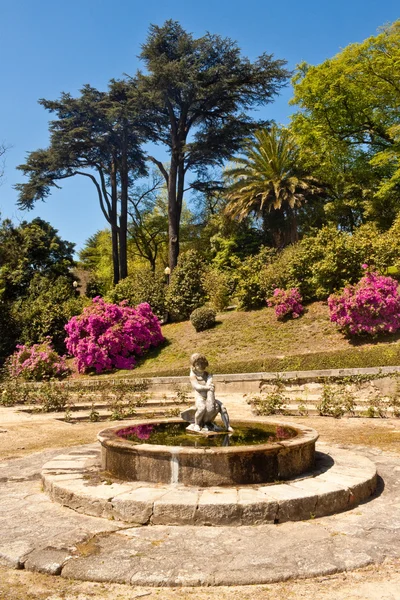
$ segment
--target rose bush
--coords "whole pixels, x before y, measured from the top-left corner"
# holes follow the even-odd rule
[[[47,338],[43,343],[31,345],[18,345],[17,349],[9,359],[6,365],[8,373],[12,378],[20,377],[26,380],[33,380],[40,381],[45,379],[58,378],[62,378],[68,374],[69,370],[65,362],[65,356],[60,356],[53,348],[50,338]]]
[[[135,308],[128,306],[126,302],[115,304],[106,303],[101,297],[95,297],[91,305],[85,308],[81,314],[72,318],[65,327],[67,334],[66,345],[69,352],[75,357],[78,371],[83,372],[94,369],[97,373],[115,368],[120,369],[132,369],[136,363],[136,359],[152,346],[157,346],[164,340],[159,321],[147,303],[140,304]]]
[[[302,305],[302,296],[297,288],[293,288],[286,290],[279,288],[275,289],[272,297],[267,300],[268,307],[274,307],[276,316],[279,321],[290,317],[294,319],[299,317],[304,312],[304,308]]]
[[[332,295],[328,298],[328,303],[331,321],[337,324],[340,330],[350,336],[367,335],[376,335],[380,333],[392,333],[400,329],[400,297],[398,291],[398,283],[390,277],[382,276],[375,272],[367,272],[357,284],[345,287],[342,294]],[[365,264],[361,266],[367,271],[369,267]]]

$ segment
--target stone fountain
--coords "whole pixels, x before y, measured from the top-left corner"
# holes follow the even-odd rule
[[[64,455],[45,465],[42,474],[45,488],[54,500],[81,512],[137,524],[207,525],[276,523],[291,520],[302,520],[348,509],[370,496],[375,489],[377,477],[375,465],[363,457],[358,457],[349,452],[335,449],[326,453],[315,453],[318,432],[308,427],[271,420],[250,420],[231,423],[226,406],[216,398],[212,376],[207,372],[208,360],[197,352],[191,358],[190,380],[195,394],[195,405],[181,413],[181,419],[149,419],[131,424],[104,429],[97,435],[101,445],[101,462],[96,448],[83,455],[72,453],[69,462]],[[62,465],[67,472],[59,472]]]
[[[315,445],[318,435],[316,431],[306,427],[275,423],[240,422],[235,424],[235,430],[231,427],[228,413],[223,403],[216,398],[212,377],[207,371],[208,361],[203,355],[195,353],[191,358],[190,380],[195,393],[195,406],[181,413],[182,420],[171,419],[160,422],[147,421],[128,427],[119,426],[106,429],[99,433],[98,438],[102,446],[102,468],[116,477],[128,481],[143,481],[205,487],[226,485],[266,483],[293,477],[313,468],[315,459]],[[217,416],[221,418],[221,426],[214,423]]]

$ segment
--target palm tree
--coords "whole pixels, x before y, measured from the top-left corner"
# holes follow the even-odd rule
[[[227,194],[228,203],[226,209],[226,213],[241,220],[253,212],[262,217],[265,234],[271,236],[273,245],[277,247],[282,247],[298,240],[296,211],[305,202],[308,195],[321,191],[315,179],[301,171],[299,164],[299,150],[290,131],[273,125],[270,130],[264,129],[258,131],[243,150],[243,155],[235,159],[235,166],[226,170],[226,178],[230,183]]]

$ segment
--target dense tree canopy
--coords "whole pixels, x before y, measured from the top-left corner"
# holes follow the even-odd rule
[[[274,124],[270,130],[264,129],[257,131],[244,148],[241,155],[235,159],[235,164],[226,171],[226,177],[232,181],[227,190],[228,204],[226,208],[227,213],[241,220],[253,211],[262,216],[265,234],[269,235],[269,242],[278,248],[298,241],[297,220],[297,212],[308,196],[321,191],[314,177],[306,174],[300,164],[299,149],[288,129],[280,129]]]
[[[50,123],[51,138],[49,147],[44,150],[38,150],[30,153],[26,163],[17,167],[29,177],[29,182],[15,186],[19,191],[19,207],[31,209],[37,200],[44,200],[50,195],[52,188],[58,187],[61,180],[78,175],[88,177],[95,185],[102,211],[111,228],[113,249],[114,283],[127,275],[127,229],[129,188],[136,177],[145,174],[144,159],[140,146],[141,142],[139,118],[132,98],[127,98],[127,86],[122,82],[111,81],[108,92],[101,92],[88,85],[84,86],[79,97],[74,99],[70,94],[63,93],[58,101],[41,100],[40,103],[51,112],[56,113],[57,118]]]
[[[58,349],[63,349],[64,327],[66,320],[81,309],[74,283],[74,277],[71,271],[74,265],[73,254],[74,244],[60,238],[57,231],[48,222],[36,217],[32,222],[23,221],[20,225],[15,225],[9,220],[5,220],[0,223],[0,363],[12,352],[17,342],[42,342],[46,336],[52,337]]]
[[[157,165],[165,179],[168,191],[169,247],[169,262],[172,270],[176,265],[179,252],[179,227],[187,175],[190,170],[200,176],[208,167],[221,164],[240,148],[248,133],[261,125],[247,114],[253,108],[270,102],[286,82],[289,73],[284,69],[285,61],[273,59],[271,55],[263,54],[253,63],[241,55],[238,45],[230,39],[208,33],[197,39],[183,29],[178,22],[170,20],[161,27],[152,25],[140,56],[145,63],[146,73],[139,72],[132,79],[132,95],[137,95],[139,103],[146,114],[149,138],[168,147],[171,162],[167,168],[154,155],[148,158]]]
[[[70,271],[74,264],[73,256],[74,244],[60,238],[57,231],[48,222],[36,217],[32,222],[23,221],[20,225],[16,226],[9,220],[2,221],[0,229],[0,294],[3,300],[11,300],[26,295],[32,279],[36,275],[45,276],[50,283],[61,276],[65,277],[72,285],[73,277]]]
[[[400,95],[399,72],[400,50],[400,20],[361,43],[349,45],[336,56],[317,66],[311,66],[304,63],[300,65],[294,78],[294,103],[302,109],[293,116],[293,127],[304,155],[318,174],[330,184],[332,197],[349,215],[351,228],[366,218],[374,218],[385,228],[389,227],[399,209],[398,198],[400,190]]]

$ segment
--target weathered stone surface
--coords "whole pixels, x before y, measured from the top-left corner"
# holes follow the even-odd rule
[[[123,494],[118,495],[112,502],[113,514],[116,518],[120,519],[128,523],[147,524],[153,514],[153,507],[155,502],[163,497],[169,491],[165,488],[161,487],[147,487],[143,486]]]
[[[389,558],[400,558],[400,473],[398,469],[398,456],[364,449],[356,449],[377,463],[379,473],[385,484],[377,495],[353,510],[307,521],[288,522],[277,525],[269,524],[215,527],[154,525],[150,527],[128,527],[124,523],[82,515],[52,502],[41,491],[39,478],[40,455],[0,463],[2,480],[0,484],[0,561],[16,568],[46,568],[46,553],[50,547],[74,556],[62,566],[61,575],[86,580],[152,585],[220,585],[265,583],[299,576],[308,577],[357,568]],[[262,492],[253,487],[237,494],[239,508],[256,506]],[[55,561],[47,556],[48,567],[62,561],[61,553]],[[43,455],[42,464],[51,456],[47,451]],[[18,473],[26,478],[10,481]]]
[[[274,420],[275,426],[293,427],[297,435],[291,439],[274,442],[266,442],[248,447],[227,446],[221,447],[180,447],[142,443],[134,444],[118,435],[121,426],[104,429],[97,435],[102,447],[102,467],[119,479],[126,481],[136,481],[204,487],[243,485],[264,483],[295,476],[313,467],[315,450],[315,444],[319,434],[314,430],[299,424],[284,423]],[[158,424],[153,420],[141,421],[140,425],[149,425]],[[170,423],[182,423],[181,419],[166,419]],[[53,469],[56,461],[51,463]]]
[[[52,499],[77,511],[86,514],[99,517],[110,518],[113,514],[111,500],[118,495],[131,491],[131,486],[124,484],[120,484],[114,483],[110,485],[103,483],[96,485],[88,486],[85,480],[68,480],[67,485],[62,483],[53,483],[52,490]]]
[[[309,519],[313,514],[314,516],[318,497],[315,491],[309,490],[305,487],[301,489],[295,489],[288,485],[274,485],[261,488],[259,489],[268,498],[277,502],[278,506],[278,510],[275,517],[276,523],[282,523],[288,521],[296,521]]]
[[[201,488],[171,485],[145,484],[141,482],[114,483],[108,486],[105,482],[92,485],[93,469],[81,470],[81,456],[77,456],[78,469],[63,473],[45,471],[42,476],[46,490],[54,500],[79,512],[139,524],[147,523],[176,525],[195,524],[207,524],[217,526],[232,524],[254,524],[303,520],[351,508],[372,494],[376,485],[376,468],[370,460],[341,449],[335,449],[332,454],[316,452],[316,467],[314,471],[278,485]],[[207,495],[207,488],[212,494]]]
[[[60,575],[63,566],[67,560],[71,558],[71,553],[66,550],[53,548],[46,548],[42,550],[37,550],[29,554],[24,566],[27,570],[39,572],[51,575]]]
[[[199,491],[195,488],[180,488],[178,489],[172,489],[160,498],[154,502],[153,514],[150,521],[154,524],[163,524],[176,525],[193,524],[199,496]]]
[[[238,506],[238,496],[236,488],[204,488],[200,494],[195,517],[195,524],[200,525],[211,525],[217,523],[221,525],[228,524],[241,524],[241,512]]]
[[[29,554],[34,548],[34,540],[15,540],[8,543],[0,545],[0,563],[13,568],[18,569],[23,568],[24,562]]]
[[[296,482],[290,484],[290,486],[299,490],[316,493],[317,499],[315,507],[315,513],[308,516],[317,517],[336,513],[351,507],[350,498],[350,492],[348,488],[336,484],[318,480],[316,479],[307,479]]]
[[[278,511],[278,504],[274,499],[266,498],[265,494],[261,491],[253,487],[249,488],[242,488],[244,487],[238,489],[238,506],[240,510],[241,525],[252,525],[274,523],[276,519]]]

